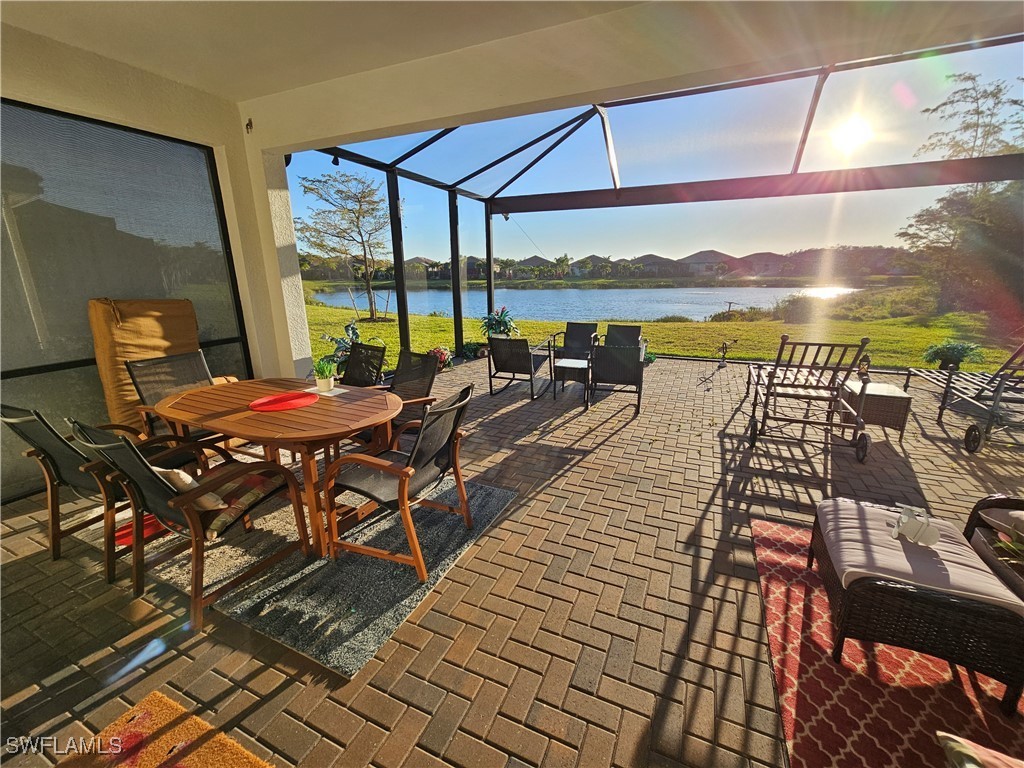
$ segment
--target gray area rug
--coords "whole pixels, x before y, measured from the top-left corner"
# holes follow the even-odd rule
[[[246,582],[217,601],[213,608],[349,677],[358,672],[443,577],[463,553],[481,535],[516,496],[515,492],[467,481],[466,485],[474,523],[473,529],[467,529],[461,515],[422,507],[412,508],[416,529],[428,571],[428,581],[420,584],[413,567],[368,556],[342,552],[336,561],[294,554],[254,580]],[[292,507],[276,501],[253,517],[254,531],[247,535],[239,524],[206,550],[205,586],[208,591],[297,536]],[[391,550],[409,552],[403,526],[397,513],[375,515],[345,535],[345,540]],[[147,579],[158,578],[188,594],[190,581],[190,563],[187,551],[145,572]],[[428,496],[445,504],[458,505],[453,479],[447,478]],[[101,548],[100,532],[94,528],[78,535]],[[159,549],[155,543],[146,552]]]

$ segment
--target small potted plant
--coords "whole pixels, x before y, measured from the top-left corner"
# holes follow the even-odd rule
[[[453,367],[454,363],[454,359],[452,353],[447,347],[440,346],[430,350],[428,353],[438,359],[438,373],[445,369]]]
[[[509,311],[506,306],[502,306],[500,310],[495,311],[485,316],[481,321],[481,329],[485,336],[489,337],[494,336],[509,336],[513,334],[518,335],[521,333],[515,324]]]
[[[925,362],[937,363],[941,370],[958,370],[960,365],[964,362],[982,362],[983,358],[979,344],[967,342],[958,342],[947,338],[941,344],[934,344],[927,347],[922,357]]]
[[[329,392],[334,386],[334,375],[336,371],[336,364],[332,356],[325,356],[315,362],[313,368],[317,389],[320,392]]]

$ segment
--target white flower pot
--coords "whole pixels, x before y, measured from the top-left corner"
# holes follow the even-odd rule
[[[329,377],[327,378],[316,378],[316,384],[318,392],[328,392],[334,388],[334,377]]]

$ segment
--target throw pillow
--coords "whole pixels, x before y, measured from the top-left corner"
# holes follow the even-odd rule
[[[949,768],[1024,768],[1024,761],[1013,758],[960,737],[944,732],[937,732],[936,736],[939,743],[945,751]]]

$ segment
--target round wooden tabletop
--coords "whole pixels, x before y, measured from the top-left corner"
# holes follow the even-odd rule
[[[404,402],[396,395],[387,391],[352,387],[336,387],[334,396],[321,393],[318,401],[309,405],[289,410],[265,412],[251,410],[248,404],[262,397],[288,392],[301,392],[314,386],[303,379],[274,378],[239,381],[200,388],[166,397],[155,406],[156,414],[172,422],[197,427],[267,445],[313,443],[335,440],[385,423],[401,412]]]

